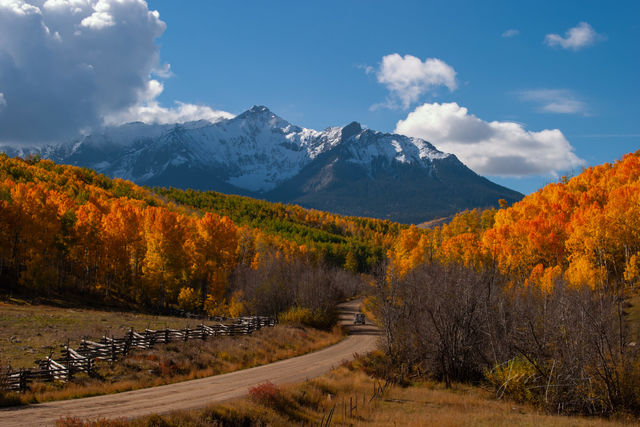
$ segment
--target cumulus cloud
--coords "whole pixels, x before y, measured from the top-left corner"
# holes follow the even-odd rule
[[[502,37],[509,38],[519,35],[519,30],[515,29],[508,29],[502,33]]]
[[[412,104],[418,101],[419,97],[439,86],[446,86],[451,92],[457,88],[456,73],[452,66],[437,58],[428,58],[424,61],[412,55],[401,56],[395,53],[383,57],[376,75],[378,82],[385,85],[392,96],[386,106],[395,106],[399,100],[403,108],[408,108]]]
[[[60,140],[75,136],[79,131],[95,128],[116,117],[126,120],[128,112],[138,113],[137,107],[147,107],[145,116],[154,122],[153,110],[164,118],[174,110],[160,107],[155,100],[162,90],[162,86],[150,76],[165,77],[171,73],[168,65],[160,65],[159,49],[155,40],[162,35],[166,28],[157,11],[150,10],[145,0],[0,0],[0,89],[4,106],[0,111],[0,142],[33,144]],[[185,104],[178,104],[175,109],[176,117],[193,117],[183,112],[191,109]]]
[[[482,175],[505,176],[522,176],[554,174],[583,165],[584,161],[574,154],[573,148],[559,129],[537,131],[527,131],[522,124],[511,122],[485,121],[469,113],[467,109],[455,103],[431,104],[427,103],[420,106],[397,123],[395,132],[409,136],[422,138],[430,142],[443,151],[453,153],[472,169]]]
[[[534,90],[526,90],[517,92],[521,99],[539,104],[539,111],[550,113],[568,114],[587,113],[587,107],[585,103],[577,98],[571,91],[564,89],[538,89]]]
[[[603,38],[603,36],[595,32],[591,25],[586,22],[581,22],[575,27],[571,28],[565,32],[565,36],[563,37],[558,34],[547,34],[545,38],[546,44],[553,47],[559,46],[565,49],[578,50],[593,44],[598,40]]]
[[[0,92],[0,112],[6,105],[6,101],[4,97],[4,94]]]

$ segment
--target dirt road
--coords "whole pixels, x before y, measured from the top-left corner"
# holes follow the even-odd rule
[[[53,425],[60,417],[71,416],[86,418],[131,418],[156,413],[165,413],[181,409],[193,409],[245,395],[250,387],[268,381],[277,384],[299,382],[322,375],[345,360],[352,358],[355,353],[365,353],[375,348],[378,333],[372,325],[350,327],[350,336],[337,344],[316,352],[262,366],[226,374],[195,380],[116,394],[71,400],[53,402],[0,410],[0,427]],[[342,322],[347,325],[352,323],[354,314],[358,309],[360,301],[353,301],[340,305]]]

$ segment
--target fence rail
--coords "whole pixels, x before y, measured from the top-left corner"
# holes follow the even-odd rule
[[[113,363],[136,349],[151,349],[157,344],[164,344],[172,342],[194,340],[205,340],[211,337],[248,335],[261,328],[275,326],[277,322],[274,318],[259,316],[232,318],[224,318],[216,319],[217,323],[209,325],[201,324],[194,328],[174,329],[167,328],[159,330],[146,329],[137,333],[132,327],[122,338],[104,336],[97,342],[83,339],[75,351],[68,344],[60,345],[61,351],[59,360],[54,360],[51,353],[46,359],[37,362],[38,366],[31,369],[12,370],[10,367],[0,371],[0,390],[23,392],[29,388],[29,384],[35,381],[41,382],[70,381],[75,373],[82,372],[92,375],[97,360],[107,361]]]

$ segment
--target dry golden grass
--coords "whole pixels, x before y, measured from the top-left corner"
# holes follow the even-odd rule
[[[197,320],[176,317],[147,315],[128,312],[109,311],[24,304],[20,305],[0,302],[0,357],[4,365],[9,364],[15,368],[31,368],[36,360],[44,358],[53,350],[55,355],[59,354],[59,345],[69,341],[72,346],[77,345],[82,338],[97,339],[106,334],[110,336],[121,337],[132,327],[137,330],[142,330],[147,327],[152,328],[183,328],[188,325],[196,326]]]
[[[279,397],[269,399],[268,403],[253,401],[248,398],[214,406],[198,411],[180,412],[164,416],[151,416],[129,422],[119,421],[112,425],[147,426],[151,425],[174,426],[254,425],[286,426],[317,423],[335,407],[331,425],[368,426],[600,426],[633,425],[634,421],[548,415],[528,406],[495,399],[492,393],[476,387],[457,385],[450,390],[437,383],[424,383],[410,387],[389,386],[382,398],[369,401],[376,381],[361,371],[340,367],[325,376],[296,385],[281,387]],[[359,406],[353,413],[349,413],[350,399]]]

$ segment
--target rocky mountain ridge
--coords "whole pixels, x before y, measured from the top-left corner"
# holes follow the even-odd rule
[[[236,117],[215,122],[202,121],[171,125],[150,125],[142,123],[132,123],[110,128],[71,142],[31,149],[0,147],[10,155],[39,154],[56,162],[88,167],[110,176],[131,180],[142,185],[200,189],[246,195],[275,201],[295,203],[308,207],[350,215],[386,218],[403,222],[421,222],[468,208],[494,206],[501,197],[512,203],[523,196],[480,177],[465,166],[452,154],[443,153],[428,142],[420,139],[366,129],[354,121],[345,127],[331,127],[321,131],[295,126],[262,106],[255,106]]]

